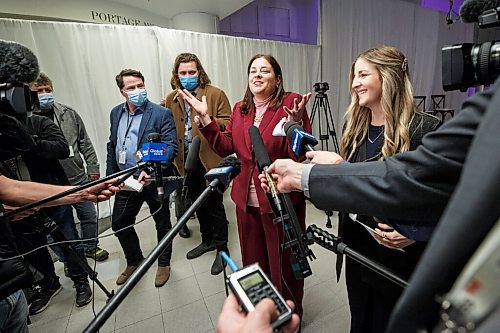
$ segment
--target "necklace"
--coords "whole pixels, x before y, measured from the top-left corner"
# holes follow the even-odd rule
[[[370,140],[369,133],[368,131],[367,136],[368,141],[372,144],[376,142],[381,136],[384,132],[384,131],[383,127],[379,134],[375,137],[376,138],[372,140],[371,138]]]
[[[265,112],[261,113],[263,114],[257,115],[255,117],[254,122],[256,123],[260,123],[262,120],[265,114]]]

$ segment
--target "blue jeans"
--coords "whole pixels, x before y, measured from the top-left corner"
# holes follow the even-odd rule
[[[97,237],[98,233],[97,226],[97,216],[96,209],[94,203],[87,201],[72,204],[72,206],[76,211],[77,217],[80,222],[81,233],[80,234],[82,239],[86,239],[93,238]],[[92,241],[84,241],[84,251],[94,251],[98,243],[97,239]]]
[[[20,289],[4,299],[0,301],[0,333],[14,332],[19,333],[28,333],[28,327],[27,323],[28,315],[28,305],[24,294]]]
[[[47,212],[50,218],[51,217],[58,227],[63,236],[68,240],[80,240],[73,217],[72,209],[70,205],[60,205],[62,206],[50,207]],[[70,277],[74,282],[88,276],[87,273],[78,261],[69,254],[68,246],[50,246],[58,256],[64,258],[70,273]],[[85,263],[86,261],[84,254],[83,244],[80,242],[67,244],[75,250],[76,254],[80,256]],[[58,239],[52,239],[51,237],[50,241],[58,241]]]

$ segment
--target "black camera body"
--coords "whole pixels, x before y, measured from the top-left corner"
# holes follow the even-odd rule
[[[482,85],[488,85],[494,83],[500,73],[500,41],[490,41],[479,44],[467,43],[443,46],[442,51],[442,84],[445,91],[455,90],[466,91],[467,88]],[[500,6],[495,9],[490,9],[483,12],[478,18],[479,28],[488,28],[500,26]]]
[[[37,92],[31,91],[27,84],[22,84],[0,83],[0,104],[1,102],[0,112],[10,113],[13,115],[23,115],[29,112],[32,112],[40,108],[38,99]]]
[[[37,145],[33,137],[26,128],[26,119],[30,116],[31,112],[39,108],[39,103],[36,92],[32,92],[26,84],[0,83],[0,161],[5,161],[19,155],[36,149]]]
[[[318,82],[313,85],[314,91],[314,92],[318,93],[322,93],[322,94],[329,90],[329,84],[326,82]]]

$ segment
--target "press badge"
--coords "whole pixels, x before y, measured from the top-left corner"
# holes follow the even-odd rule
[[[69,157],[74,157],[74,150],[72,146],[70,144],[69,149]]]
[[[123,150],[119,152],[119,164],[125,164],[126,162],[126,152],[127,151]]]

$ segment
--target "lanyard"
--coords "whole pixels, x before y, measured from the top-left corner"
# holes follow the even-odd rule
[[[130,115],[127,111],[127,128],[124,137],[124,139],[122,143],[122,149],[126,148],[125,147],[125,144],[128,133],[130,129],[131,125],[133,121],[133,116],[131,120],[130,117]]]

